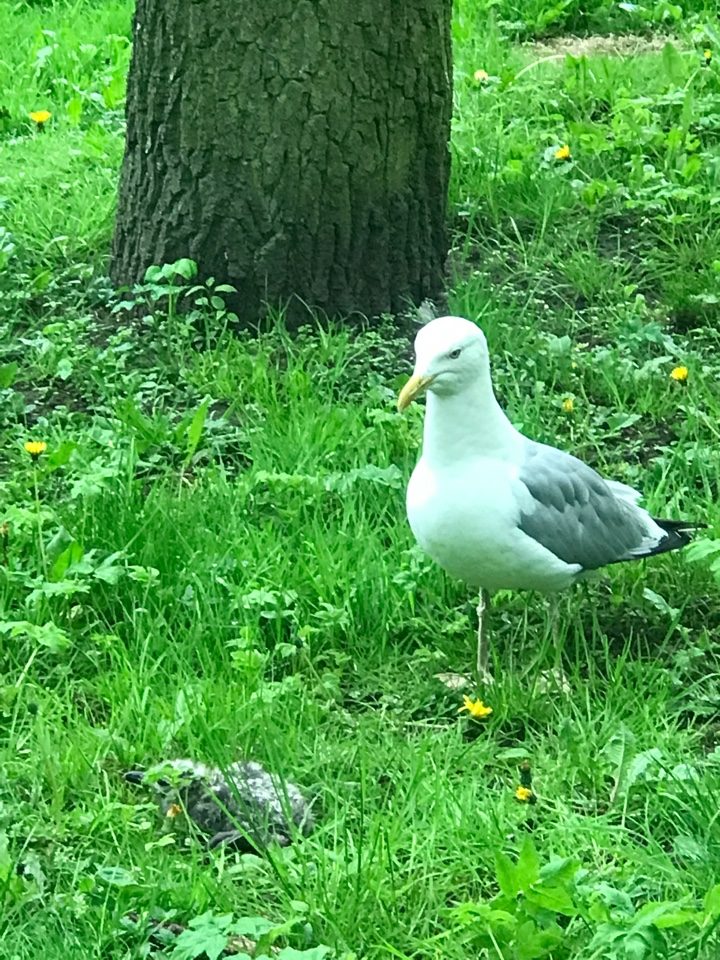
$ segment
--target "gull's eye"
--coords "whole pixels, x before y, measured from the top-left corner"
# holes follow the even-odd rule
[[[461,350],[462,349],[458,348],[449,353],[448,356],[449,359],[458,359],[461,353]]]

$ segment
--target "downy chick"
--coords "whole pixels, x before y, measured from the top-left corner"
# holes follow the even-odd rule
[[[310,806],[297,786],[273,776],[255,761],[239,761],[229,766],[225,772],[188,759],[176,759],[156,765],[147,771],[129,771],[124,776],[126,781],[153,788],[163,816],[172,817],[184,814],[207,841],[209,849],[224,844],[244,852],[260,852],[273,843],[288,846],[295,828],[307,836],[315,826]]]

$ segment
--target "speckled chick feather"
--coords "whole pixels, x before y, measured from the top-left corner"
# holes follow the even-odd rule
[[[223,844],[244,851],[260,851],[275,843],[285,847],[290,844],[294,833],[309,834],[315,825],[310,805],[297,786],[270,773],[259,763],[252,761],[239,761],[229,766],[225,772],[188,759],[175,759],[157,765],[144,772],[135,770],[125,773],[128,782],[152,787],[164,816],[185,815],[206,839],[210,848]]]

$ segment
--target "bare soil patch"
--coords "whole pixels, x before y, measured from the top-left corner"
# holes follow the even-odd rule
[[[552,38],[523,45],[521,48],[540,57],[563,56],[570,55],[574,57],[606,55],[607,56],[630,56],[660,51],[669,41],[678,46],[678,39],[669,36],[659,35],[594,35],[583,37],[567,36]]]

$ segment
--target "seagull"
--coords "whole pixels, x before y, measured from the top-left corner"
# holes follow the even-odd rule
[[[417,396],[427,390],[422,453],[408,484],[406,502],[408,522],[419,546],[450,575],[479,589],[477,670],[480,681],[491,682],[485,613],[491,592],[503,589],[554,593],[570,586],[588,572],[615,563],[643,558],[684,547],[700,524],[654,518],[639,505],[640,493],[621,482],[603,479],[595,470],[569,453],[525,437],[512,424],[494,397],[487,340],[477,325],[462,317],[446,316],[429,321],[416,335],[414,372],[399,394],[397,408],[402,413]]]

